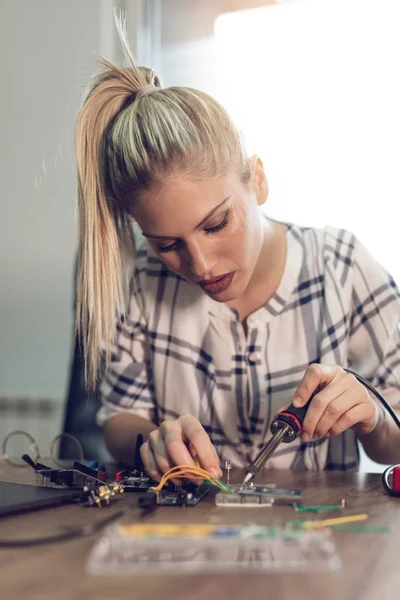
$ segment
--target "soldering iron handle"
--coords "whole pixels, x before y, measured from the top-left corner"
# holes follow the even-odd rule
[[[288,413],[289,413],[298,419],[300,422],[302,424],[307,411],[310,405],[312,400],[316,394],[316,390],[311,396],[305,405],[301,407],[296,407],[292,404],[283,412]]]
[[[271,425],[271,430],[273,434],[287,424],[291,427],[291,434],[283,441],[294,441],[297,437],[301,433],[304,419],[307,411],[314,397],[318,393],[319,389],[318,387],[313,393],[305,405],[301,407],[295,407],[292,403],[288,408],[277,415]]]

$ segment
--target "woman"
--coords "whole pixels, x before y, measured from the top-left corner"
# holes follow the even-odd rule
[[[196,455],[202,467],[220,476],[220,461],[228,459],[236,466],[247,466],[265,443],[273,415],[286,403],[305,404],[317,385],[321,387],[307,413],[301,439],[277,451],[266,466],[296,469],[356,469],[358,462],[357,438],[372,459],[383,463],[400,462],[400,430],[358,381],[342,369],[348,366],[375,384],[394,406],[400,406],[399,294],[393,281],[351,233],[333,228],[314,229],[276,222],[262,215],[260,208],[268,198],[268,187],[261,159],[246,156],[239,133],[222,107],[205,93],[182,87],[162,88],[157,77],[148,69],[136,67],[130,54],[130,68],[121,68],[104,61],[102,73],[95,79],[77,121],[76,148],[79,184],[80,258],[78,285],[78,329],[83,338],[88,385],[96,386],[102,348],[106,348],[106,370],[100,388],[104,406],[97,417],[112,455],[131,466],[137,435],[142,432],[146,440],[141,451],[146,470],[155,479],[175,464],[192,464]]]

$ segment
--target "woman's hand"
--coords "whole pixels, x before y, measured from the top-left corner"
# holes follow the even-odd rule
[[[373,431],[378,421],[378,408],[365,387],[352,375],[345,372],[340,366],[330,366],[319,364],[312,364],[308,368],[294,395],[293,404],[298,407],[305,405],[313,392],[318,386],[322,388],[314,397],[308,409],[303,422],[302,439],[305,443],[310,440],[336,436],[351,427],[358,435],[365,435]]]
[[[165,421],[156,429],[149,434],[148,439],[141,447],[141,456],[146,472],[154,479],[159,481],[162,475],[171,468],[178,465],[194,465],[193,457],[197,457],[201,467],[216,477],[222,477],[219,459],[208,435],[198,420],[190,415],[181,415],[178,419]],[[192,478],[191,479],[198,483],[198,479]]]

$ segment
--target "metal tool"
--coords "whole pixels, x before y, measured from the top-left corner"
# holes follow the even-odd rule
[[[292,404],[285,410],[278,414],[271,424],[272,437],[250,465],[246,469],[246,475],[242,485],[246,484],[257,475],[267,461],[282,442],[287,443],[293,442],[301,433],[303,421],[306,413],[314,396],[319,392],[318,387],[313,393],[308,401],[303,407],[297,408]]]

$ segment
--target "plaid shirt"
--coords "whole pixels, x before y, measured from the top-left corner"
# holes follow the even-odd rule
[[[138,415],[157,424],[185,413],[197,417],[208,433],[222,461],[229,459],[233,465],[243,467],[253,459],[271,435],[269,428],[275,411],[291,401],[294,392],[308,366],[313,362],[348,367],[371,381],[396,408],[400,407],[400,350],[399,337],[400,295],[393,280],[350,232],[331,228],[317,229],[286,225],[287,262],[279,287],[270,301],[247,318],[248,333],[246,338],[238,312],[209,298],[201,289],[168,270],[143,238],[138,249],[128,312],[119,328],[111,366],[100,387],[103,405],[97,416],[99,425],[121,410]],[[355,433],[350,429],[338,436],[304,443],[299,439],[290,444],[282,445],[268,462],[266,467],[316,470],[321,469],[355,469],[358,465],[358,448]]]

